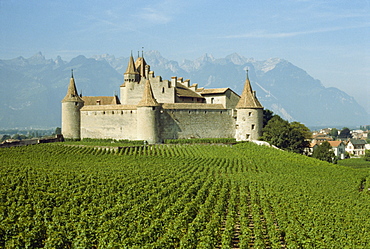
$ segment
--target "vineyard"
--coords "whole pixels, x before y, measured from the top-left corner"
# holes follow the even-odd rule
[[[241,143],[234,145],[170,145],[136,146],[115,150],[101,148],[48,144],[0,149],[0,248],[370,248],[370,221],[369,168],[357,169],[331,164],[303,156],[249,143]]]

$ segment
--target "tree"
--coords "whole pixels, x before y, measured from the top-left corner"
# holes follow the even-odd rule
[[[61,134],[61,129],[62,128],[58,127],[55,129],[55,135],[61,135],[62,133]]]
[[[6,134],[7,135],[3,135],[1,139],[1,141],[3,141],[7,140],[11,138],[11,136]]]
[[[289,131],[289,122],[285,120],[284,120],[278,115],[274,115],[268,122],[264,128],[263,129],[263,134],[260,138],[261,140],[266,141],[282,149],[284,149],[288,147],[287,139]]]
[[[352,138],[352,136],[350,132],[350,129],[346,127],[344,127],[341,131],[338,137],[339,138],[343,139]]]
[[[270,120],[271,120],[274,115],[273,112],[267,109],[264,109],[263,112],[263,127],[265,127],[269,121]]]
[[[298,122],[293,122],[291,123],[290,124],[290,130],[288,134],[288,139],[289,143],[288,150],[292,151],[296,153],[303,153],[305,148],[309,147],[310,142],[308,141],[312,138],[312,134],[310,130],[304,125]]]
[[[268,142],[278,147],[279,148],[297,153],[303,153],[304,149],[310,145],[308,139],[311,138],[311,133],[309,129],[304,125],[298,122],[294,122],[290,123],[288,121],[284,120],[278,115],[274,115],[263,129],[263,134],[260,139]]]
[[[338,131],[339,133],[338,129],[334,128],[332,128],[329,134],[333,139],[336,139],[338,136]]]
[[[334,158],[335,158],[335,155],[329,142],[325,141],[320,145],[313,151],[312,157],[320,160],[325,161],[332,163]]]
[[[370,161],[370,150],[365,150],[364,160],[366,161]]]

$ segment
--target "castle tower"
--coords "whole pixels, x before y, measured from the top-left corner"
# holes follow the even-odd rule
[[[263,107],[258,100],[256,96],[255,91],[252,90],[248,75],[248,71],[243,91],[240,99],[236,107],[237,111],[236,130],[235,137],[237,141],[256,140],[262,135],[263,117]]]
[[[135,85],[135,82],[139,82],[140,80],[140,76],[135,66],[134,60],[132,54],[131,52],[131,54],[126,71],[124,74],[124,83],[121,85],[120,90],[120,97],[122,101],[122,104],[127,104],[128,102],[129,95],[130,91],[134,89]]]
[[[77,92],[75,83],[73,75],[73,70],[71,77],[66,96],[62,99],[62,133],[64,138],[75,139],[80,139],[80,109],[84,106],[84,102],[78,94]]]
[[[153,95],[153,94],[149,79],[146,81],[143,96],[141,100],[137,106],[137,136],[138,140],[145,140],[150,144],[154,144],[159,142],[159,136],[158,125],[160,105],[156,100]]]

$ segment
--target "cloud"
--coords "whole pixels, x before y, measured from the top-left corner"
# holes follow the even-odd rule
[[[314,30],[310,30],[293,32],[287,32],[269,33],[263,30],[251,32],[249,33],[232,35],[220,37],[221,38],[233,39],[234,38],[283,38],[299,36],[313,34],[320,33],[324,33],[350,29],[365,28],[370,27],[370,23],[363,23],[365,24],[361,24],[352,26],[343,27],[345,26],[335,27],[323,28]]]
[[[146,7],[145,9],[144,7],[140,14],[137,14],[137,18],[138,17],[142,19],[151,23],[161,24],[165,24],[169,22],[171,20],[170,16],[164,14],[164,11],[160,11],[157,9],[150,7]]]

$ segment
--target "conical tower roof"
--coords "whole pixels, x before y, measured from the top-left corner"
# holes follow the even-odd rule
[[[134,60],[132,54],[131,52],[131,54],[128,64],[126,72],[123,74],[138,74],[138,73],[135,66]]]
[[[63,98],[62,102],[84,102],[78,94],[75,83],[73,75],[73,70],[72,73],[70,81],[67,92],[66,96]]]
[[[137,58],[136,62],[135,63],[135,67],[136,67],[138,72],[142,77],[146,77],[148,75],[145,75],[145,67],[147,64],[142,54],[142,57]]]
[[[138,104],[137,106],[140,107],[140,106],[142,107],[159,106],[159,104],[154,97],[151,86],[149,79],[147,79],[144,87],[144,91],[143,96],[141,100]]]
[[[248,75],[247,73],[247,76],[242,94],[240,99],[237,105],[236,104],[236,109],[248,109],[250,108],[255,109],[259,109],[264,107],[260,103],[252,90],[252,89]]]

